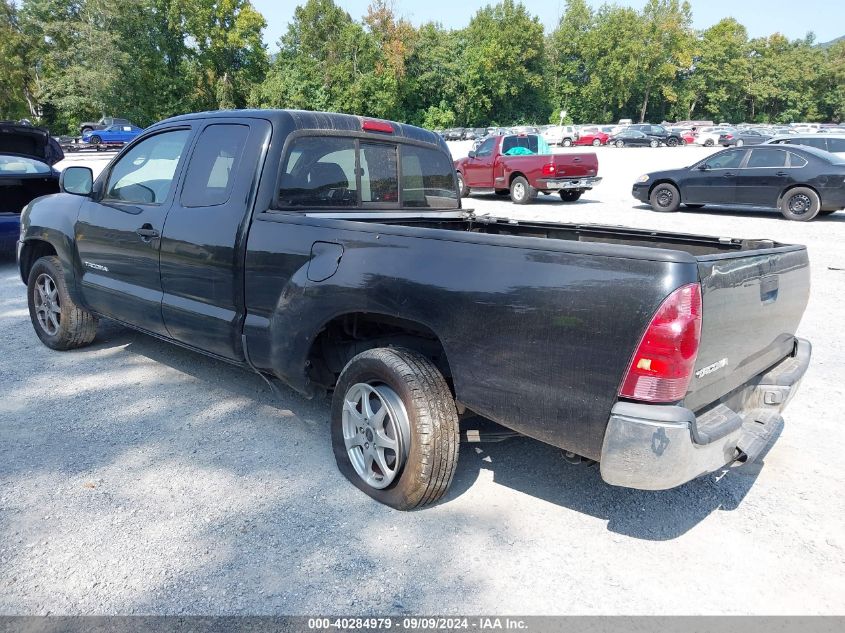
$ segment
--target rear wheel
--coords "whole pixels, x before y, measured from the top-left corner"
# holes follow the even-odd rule
[[[674,212],[679,208],[680,202],[680,195],[678,189],[673,185],[669,183],[662,183],[655,186],[649,197],[650,204],[655,211],[668,212]]]
[[[707,147],[713,147],[715,143],[712,139],[707,139],[706,141],[705,139],[704,146]]]
[[[414,351],[398,348],[376,348],[358,354],[346,365],[339,378],[333,395],[331,433],[333,450],[338,468],[355,486],[379,502],[401,510],[408,510],[437,501],[448,490],[457,465],[459,438],[458,417],[453,397],[443,376],[431,361]]]
[[[470,189],[466,185],[462,174],[459,172],[457,175],[459,195],[462,198],[468,197],[470,193]]]
[[[782,198],[780,207],[782,215],[789,220],[800,221],[809,221],[816,217],[819,213],[821,204],[818,194],[813,190],[807,187],[797,187],[788,191]]]
[[[537,190],[531,186],[525,178],[521,176],[518,176],[511,182],[510,195],[512,201],[517,204],[527,204],[533,202],[537,194]]]
[[[659,146],[659,142],[656,140],[651,140],[649,144],[651,146],[649,147],[655,148]]]
[[[738,139],[735,144],[737,148],[738,147],[742,147],[744,145],[744,141],[742,139]]]
[[[562,190],[559,192],[561,199],[565,202],[574,202],[578,200],[581,196],[582,192],[575,190]]]
[[[625,146],[624,141],[620,140],[619,140],[615,142],[616,147],[621,148]]]
[[[669,147],[674,147],[678,145],[679,144],[677,139],[673,137],[670,137],[666,142]]]
[[[595,147],[600,146],[601,144],[601,140],[598,138],[597,138],[592,141],[592,145]]]
[[[97,319],[94,315],[79,307],[72,300],[68,292],[61,263],[56,256],[38,258],[29,274],[27,287],[29,313],[36,334],[45,346],[55,350],[66,350],[85,346],[91,343],[96,336]]]
[[[91,136],[89,141],[90,143],[95,145],[99,145],[102,141],[101,137],[98,135],[94,135],[92,136]]]
[[[572,145],[573,143],[571,139],[568,138],[564,138],[562,142],[562,146],[567,147],[573,146]]]

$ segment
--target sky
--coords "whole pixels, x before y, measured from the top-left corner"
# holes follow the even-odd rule
[[[691,0],[694,29],[707,28],[725,17],[733,17],[746,26],[750,37],[766,36],[779,31],[791,39],[802,38],[810,31],[816,34],[817,41],[824,42],[845,35],[845,1],[840,0],[734,0]],[[395,11],[416,25],[435,20],[448,28],[464,28],[477,10],[488,4],[494,4],[495,0],[395,0]],[[277,42],[285,31],[297,5],[304,4],[305,0],[251,0],[252,4],[264,15],[268,23],[264,38],[271,52],[278,50]],[[524,0],[523,2],[532,14],[538,16],[548,32],[554,28],[564,10],[565,0]],[[370,0],[334,0],[356,20],[360,20],[367,10]],[[646,0],[618,0],[614,3],[641,9]],[[602,0],[587,0],[593,7],[603,4]]]

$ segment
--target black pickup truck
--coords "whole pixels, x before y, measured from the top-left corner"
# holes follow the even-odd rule
[[[461,209],[451,157],[441,137],[416,127],[347,115],[289,111],[232,111],[181,116],[157,123],[124,149],[94,182],[87,167],[70,167],[62,175],[63,192],[32,201],[23,211],[18,260],[35,332],[44,344],[59,351],[92,343],[100,316],[258,372],[271,383],[281,381],[309,398],[332,391],[331,438],[338,467],[356,486],[379,501],[405,510],[438,500],[447,489],[455,472],[461,428],[484,419],[600,463],[601,476],[612,485],[663,490],[737,462],[759,459],[783,426],[781,413],[809,364],[810,344],[794,336],[809,296],[810,274],[806,248],[769,241],[703,237],[622,228],[486,219]]]

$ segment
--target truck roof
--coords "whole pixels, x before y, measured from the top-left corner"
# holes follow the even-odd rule
[[[242,109],[237,110],[207,111],[176,116],[157,123],[154,127],[167,123],[200,119],[241,117],[260,118],[270,121],[274,127],[290,128],[294,130],[305,129],[362,132],[362,122],[366,119],[380,122],[384,120],[348,114],[278,109]],[[406,124],[389,121],[394,130],[392,134],[380,133],[386,137],[402,138],[436,145],[448,153],[448,148],[441,136],[432,131]]]

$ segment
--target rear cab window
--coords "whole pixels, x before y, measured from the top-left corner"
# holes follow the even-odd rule
[[[448,156],[441,150],[405,142],[355,137],[311,136],[303,135],[292,140],[283,160],[277,195],[276,209],[339,209],[343,210],[370,209],[457,209],[459,205],[455,183],[454,168]]]

